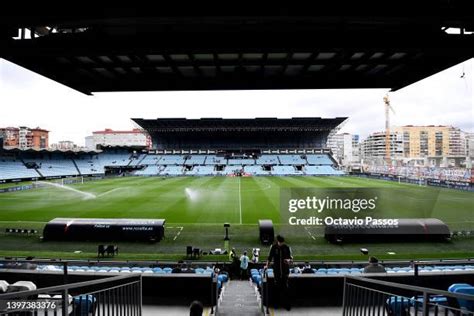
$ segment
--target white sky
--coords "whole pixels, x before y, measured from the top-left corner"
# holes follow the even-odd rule
[[[84,145],[84,137],[90,135],[93,131],[108,128],[123,130],[133,128],[133,123],[130,118],[156,118],[175,117],[190,118],[213,117],[236,118],[275,117],[283,118],[292,117],[349,117],[342,131],[360,135],[363,139],[370,133],[384,130],[384,116],[383,97],[389,89],[302,90],[244,91],[170,92],[140,92],[98,93],[93,96],[87,96],[4,60],[0,58],[0,127],[13,126],[41,127],[50,130],[50,144],[62,140],[71,140],[80,145]],[[474,115],[473,78],[474,58],[461,64],[395,92],[389,94],[396,113],[391,119],[391,125],[452,125],[474,133]],[[460,78],[464,71],[464,78]]]

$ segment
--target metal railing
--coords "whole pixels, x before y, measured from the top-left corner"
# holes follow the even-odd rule
[[[0,315],[55,315],[60,315],[64,316],[69,315],[89,315],[106,316],[110,315],[131,316],[141,316],[142,312],[142,282],[140,274],[130,276],[116,276],[108,278],[96,280],[49,287],[39,289],[0,294]]]
[[[379,315],[397,315],[401,316],[410,315],[421,315],[425,316],[432,315],[474,315],[474,310],[469,310],[464,307],[466,302],[470,304],[474,303],[474,295],[469,295],[428,288],[414,286],[359,277],[345,276],[343,299],[343,316],[355,316],[362,315],[366,316]],[[465,304],[460,304],[460,299]]]
[[[0,264],[24,264],[29,263],[36,264],[57,265],[63,268],[64,274],[68,274],[68,266],[76,265],[97,266],[116,266],[141,267],[174,266],[178,263],[176,261],[138,260],[115,260],[107,258],[106,260],[99,258],[91,260],[79,259],[64,260],[60,259],[39,259],[27,260],[24,258],[0,258]],[[474,258],[468,258],[464,259],[438,259],[414,261],[412,260],[379,260],[380,263],[387,267],[404,265],[413,267],[413,273],[416,277],[419,272],[419,268],[424,266],[443,265],[454,265],[458,264],[469,265],[474,265]],[[320,260],[307,260],[314,268],[322,267],[326,268],[335,267],[363,267],[367,265],[367,260],[350,260],[342,261]],[[192,267],[213,266],[217,266],[221,268],[232,264],[228,261],[194,261],[190,260],[185,263]],[[263,268],[265,262],[251,265],[254,268]],[[304,265],[307,261],[295,261],[294,265]],[[15,267],[12,266],[8,268],[14,269]],[[5,269],[7,267],[0,267]]]

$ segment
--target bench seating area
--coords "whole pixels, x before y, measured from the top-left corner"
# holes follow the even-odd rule
[[[282,176],[286,175],[331,176],[341,175],[345,173],[336,169],[328,154],[310,155],[281,154],[277,155],[264,154],[256,159],[244,158],[224,158],[223,156],[209,155],[144,154],[118,153],[101,153],[97,154],[82,154],[68,159],[58,154],[50,159],[36,158],[24,159],[25,163],[30,163],[37,167],[38,172],[34,168],[28,169],[22,161],[9,158],[0,158],[0,180],[43,177],[57,177],[104,174],[106,167],[128,167],[143,168],[132,172],[136,176],[152,176],[156,175],[167,176],[200,175],[204,176],[221,175],[230,175],[243,170],[246,174],[259,176],[270,175]],[[215,165],[225,166],[222,171],[216,171]]]
[[[84,175],[103,174],[104,172],[104,168],[101,162],[99,161],[98,156],[94,155],[96,156],[90,157],[85,156],[83,157],[77,158],[74,160],[81,174]]]
[[[61,176],[67,175],[68,176],[75,176],[80,175],[78,171],[72,160],[60,159],[25,159],[25,163],[36,163],[37,169],[42,175],[46,177]]]
[[[216,173],[215,169],[214,171],[214,166],[205,166],[197,165],[199,166],[194,166],[192,169],[185,172],[185,175],[197,175],[202,176],[211,175],[215,175]]]
[[[179,155],[163,155],[162,154],[161,159],[160,158],[157,162],[158,165],[183,165],[185,161],[185,156]]]
[[[35,169],[29,169],[24,165],[22,161],[6,159],[0,159],[0,179],[4,180],[24,178],[29,178],[40,177],[40,176]]]
[[[308,154],[306,157],[306,159],[309,165],[333,165],[333,163],[329,157],[328,155],[320,155],[322,154],[316,155]]]

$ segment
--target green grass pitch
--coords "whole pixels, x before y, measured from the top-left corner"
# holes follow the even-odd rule
[[[230,222],[230,245],[240,252],[258,247],[266,253],[267,249],[259,244],[257,219],[272,219],[276,226],[276,231],[284,234],[292,248],[296,259],[326,260],[365,259],[359,252],[360,247],[368,247],[371,254],[384,258],[457,258],[474,256],[474,237],[457,237],[447,243],[388,243],[336,245],[327,243],[321,235],[321,229],[310,227],[291,228],[280,222],[280,189],[288,188],[391,188],[394,194],[390,198],[391,207],[382,217],[434,217],[445,221],[452,230],[474,230],[474,193],[351,177],[182,177],[170,178],[148,177],[126,177],[94,181],[69,186],[70,188],[95,195],[95,198],[88,198],[82,193],[55,187],[47,187],[26,191],[0,194],[0,256],[24,256],[74,258],[95,258],[97,242],[72,243],[68,242],[41,242],[38,236],[25,236],[5,233],[5,228],[42,229],[46,222],[56,217],[117,218],[166,218],[166,238],[162,242],[153,244],[141,243],[120,243],[120,259],[175,260],[182,258],[188,244],[206,250],[224,247],[224,232],[223,223]],[[437,195],[433,206],[428,213],[420,210],[417,202],[433,192]],[[207,256],[203,260],[223,260],[225,256],[217,257]]]

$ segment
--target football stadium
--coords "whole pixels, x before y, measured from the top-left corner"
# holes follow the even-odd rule
[[[0,315],[15,315],[152,315],[474,315],[474,170],[470,135],[452,127],[439,126],[391,128],[389,121],[390,100],[385,96],[386,131],[372,134],[361,144],[339,132],[351,116],[331,117],[310,117],[274,118],[128,118],[135,126],[133,137],[144,136],[144,145],[98,145],[91,148],[48,148],[44,130],[38,128],[24,136],[26,128],[0,128]],[[80,10],[78,19],[59,10],[57,15],[42,9],[40,15],[18,14],[5,18],[5,32],[0,32],[0,43],[7,44],[0,57],[87,95],[97,92],[349,88],[390,88],[395,91],[474,57],[472,46],[474,25],[456,2],[433,6],[450,11],[451,15],[394,19],[381,15],[375,23],[372,17],[355,14],[365,5],[347,7],[346,15],[334,14],[335,6],[326,8],[333,16],[307,16],[293,7],[292,14],[266,13],[256,16],[241,13],[231,16],[211,10],[200,24],[173,6],[161,15],[105,7],[103,16]],[[348,143],[365,157],[349,164],[339,149]],[[298,39],[302,34],[320,39],[317,47]],[[459,27],[462,33],[452,36],[444,33],[448,27]],[[106,130],[97,134],[124,138],[123,133]],[[151,36],[160,36],[162,43],[150,43]],[[371,44],[374,38],[382,39],[376,48]],[[225,36],[221,43],[214,42],[215,36]],[[415,145],[422,151],[411,157]],[[42,139],[36,147],[34,132]],[[342,39],[343,45],[334,43],[334,37]],[[422,4],[412,9],[425,12]]]
[[[339,169],[329,150],[324,145],[329,133],[346,119],[295,118],[291,119],[212,119],[190,120],[181,119],[135,120],[152,135],[154,150],[141,152],[136,150],[119,148],[105,149],[99,153],[80,152],[76,153],[5,151],[0,165],[5,179],[18,180],[18,175],[25,175],[30,182],[4,184],[4,189],[13,191],[2,194],[2,228],[13,230],[36,230],[41,235],[46,223],[56,218],[113,218],[166,219],[166,237],[158,243],[151,243],[137,249],[133,243],[121,245],[121,258],[184,259],[186,246],[191,245],[203,250],[230,248],[224,245],[224,223],[230,224],[230,246],[242,250],[260,247],[258,220],[271,220],[276,230],[292,236],[292,246],[297,259],[360,259],[359,245],[334,245],[327,242],[322,227],[305,225],[304,230],[292,228],[281,212],[280,195],[285,188],[311,188],[323,190],[333,188],[360,188],[389,189],[378,194],[393,195],[376,215],[382,218],[437,218],[445,222],[453,232],[474,232],[472,219],[472,193],[468,191],[427,186],[425,182],[412,184],[347,174]],[[408,247],[405,243],[378,244],[371,247],[372,253],[382,258],[436,258],[441,255],[464,258],[472,255],[471,240],[460,234],[450,241],[431,244],[414,243]],[[8,233],[9,244],[1,250],[5,256],[26,256],[33,251],[39,255],[91,258],[96,256],[96,243],[77,244],[42,241],[34,234],[27,237],[16,233]],[[470,174],[462,174],[462,179],[470,180]],[[435,203],[426,203],[432,197]],[[440,247],[446,250],[440,254]],[[225,256],[214,258],[224,260]]]

